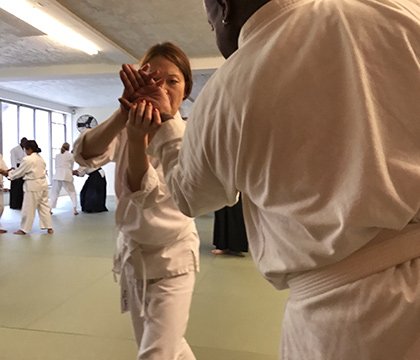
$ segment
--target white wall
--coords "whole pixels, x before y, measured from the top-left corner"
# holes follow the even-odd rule
[[[76,109],[73,115],[73,126],[74,142],[78,136],[79,132],[77,129],[76,122],[79,116],[86,114],[92,115],[99,123],[105,120],[116,110],[119,105],[117,103],[112,107],[90,108],[80,108]],[[110,163],[102,167],[105,172],[106,176],[107,184],[107,195],[115,195],[114,185],[115,181],[115,167],[114,163]],[[79,178],[74,176],[74,181],[77,193],[78,191],[79,193],[86,179],[86,177]]]
[[[45,100],[17,93],[3,89],[0,89],[0,99],[7,100],[18,103],[31,106],[38,107],[50,110],[60,111],[70,113],[71,109],[70,107]]]

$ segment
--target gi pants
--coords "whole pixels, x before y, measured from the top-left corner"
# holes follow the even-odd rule
[[[53,183],[51,191],[51,196],[50,200],[51,208],[55,208],[57,204],[57,200],[60,192],[62,188],[63,187],[70,197],[71,200],[73,205],[73,208],[77,208],[77,197],[75,187],[73,182],[60,180],[53,180]]]
[[[49,204],[48,203],[48,189],[38,191],[25,191],[24,196],[22,207],[21,230],[27,233],[31,231],[35,215],[35,211],[37,210],[39,215],[40,227],[42,229],[48,229],[52,228],[52,223]]]
[[[184,337],[187,326],[191,301],[195,280],[195,271],[172,277],[147,280],[145,288],[142,280],[135,280],[127,273],[129,265],[124,268],[128,284],[127,289],[128,310],[130,310],[135,337],[138,345],[138,351],[137,360],[195,360],[195,357]],[[141,316],[143,302],[144,300],[144,316]]]

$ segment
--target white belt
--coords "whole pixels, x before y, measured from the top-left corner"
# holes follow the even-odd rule
[[[141,249],[139,248],[135,249],[135,251],[139,251],[141,255],[140,257],[142,265],[142,299],[139,298],[138,293],[138,283],[136,278],[134,275],[134,268],[128,275],[127,262],[131,255],[131,254],[124,242],[123,247],[124,247],[123,252],[124,256],[122,259],[118,258],[114,259],[114,265],[113,269],[114,279],[117,283],[118,280],[116,276],[117,274],[120,275],[121,297],[121,312],[123,313],[129,310],[128,303],[128,287],[134,287],[135,300],[139,306],[140,310],[140,317],[144,317],[145,313],[146,292],[147,288],[147,282],[146,267],[144,259],[141,253]],[[124,236],[121,232],[119,236]]]
[[[290,297],[296,300],[312,297],[346,284],[350,283],[410,260],[420,257],[420,224],[410,224],[401,231],[384,230],[367,245],[339,262],[323,267],[319,269],[305,272],[290,276],[288,280],[288,284],[290,288]]]

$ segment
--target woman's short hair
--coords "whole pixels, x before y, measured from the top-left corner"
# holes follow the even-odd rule
[[[30,149],[34,152],[39,153],[41,152],[41,150],[38,146],[35,140],[27,140],[27,141],[24,146],[25,149]]]
[[[191,67],[190,62],[186,54],[177,46],[170,42],[165,42],[163,43],[159,43],[149,48],[143,57],[140,61],[141,66],[148,63],[154,58],[160,56],[165,58],[177,66],[183,74],[185,82],[185,87],[184,100],[189,96],[192,90],[193,83]]]

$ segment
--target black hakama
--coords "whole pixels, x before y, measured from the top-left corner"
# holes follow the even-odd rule
[[[100,172],[101,169],[98,169],[87,175],[89,176],[85,183],[80,193],[80,198],[81,208],[83,212],[90,213],[95,213],[99,212],[108,211],[106,207],[106,189],[107,185],[105,176],[102,176]]]
[[[248,243],[242,211],[242,206],[241,197],[239,200],[233,207],[225,207],[215,212],[214,226],[213,239],[213,243],[217,249],[224,250],[229,250],[233,252],[248,252]]]

